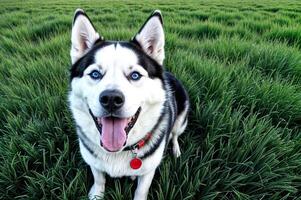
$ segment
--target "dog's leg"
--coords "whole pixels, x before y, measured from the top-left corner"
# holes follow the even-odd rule
[[[103,198],[104,193],[105,189],[105,174],[102,172],[92,167],[91,166],[91,170],[93,174],[94,179],[94,183],[90,190],[89,195],[89,199],[92,199]]]
[[[155,169],[147,174],[138,177],[138,184],[135,193],[134,200],[147,200],[147,198],[148,192],[154,176],[155,172]]]
[[[187,120],[185,119],[187,112],[184,112],[183,114],[178,117],[172,131],[172,139],[173,149],[173,153],[176,158],[180,156],[181,154],[180,147],[178,142],[178,138],[184,131],[187,125]]]
[[[176,123],[174,127],[173,126],[172,136],[173,152],[173,153],[176,158],[180,156],[181,154],[180,147],[178,141],[179,134],[180,136],[184,131],[187,125],[187,121],[186,120],[185,122],[183,118],[178,118]],[[183,122],[183,120],[184,121],[184,125]],[[182,125],[179,125],[180,124]]]
[[[180,145],[179,147],[178,139],[178,135],[176,134],[174,134],[172,138],[173,148],[173,153],[176,158],[180,156],[181,154]]]

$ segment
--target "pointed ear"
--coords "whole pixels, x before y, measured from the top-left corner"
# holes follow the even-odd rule
[[[163,61],[165,57],[164,47],[165,43],[165,38],[163,28],[163,22],[161,13],[159,10],[155,10],[150,16],[133,39],[136,43],[137,41],[146,54],[147,54],[155,60],[161,65],[163,64]]]
[[[75,12],[73,22],[72,32],[71,39],[72,44],[70,53],[71,57],[72,64],[73,64],[80,58],[93,46],[94,42],[100,38],[99,34],[96,31],[92,23],[89,18],[86,14],[82,9],[77,9]]]

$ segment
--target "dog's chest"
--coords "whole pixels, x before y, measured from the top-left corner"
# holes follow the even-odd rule
[[[97,155],[93,155],[80,143],[80,151],[84,160],[92,167],[93,167],[108,174],[112,177],[133,176],[139,176],[149,172],[154,169],[159,165],[162,158],[165,146],[165,144],[163,141],[153,154],[143,159],[142,160],[142,166],[138,169],[131,169],[130,163],[134,156],[130,151],[123,152],[116,154],[98,153]]]

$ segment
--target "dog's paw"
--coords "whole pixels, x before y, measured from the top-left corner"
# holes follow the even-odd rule
[[[176,157],[174,158],[178,158],[181,154],[181,151],[179,146],[178,141],[174,142],[173,143],[173,155]]]
[[[94,184],[91,188],[89,194],[89,198],[90,200],[94,200],[103,199],[104,193],[104,186],[99,186]]]

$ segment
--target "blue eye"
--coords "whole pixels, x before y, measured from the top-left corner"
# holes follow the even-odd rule
[[[96,80],[101,78],[102,76],[99,71],[95,70],[94,70],[89,74],[91,78]]]
[[[142,76],[139,72],[135,71],[130,74],[130,78],[135,81],[139,80]]]

